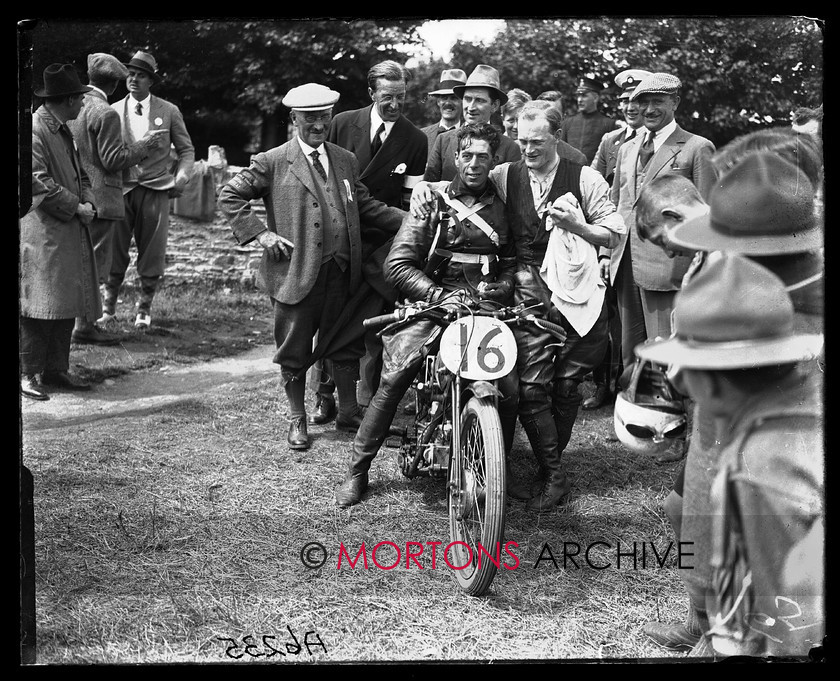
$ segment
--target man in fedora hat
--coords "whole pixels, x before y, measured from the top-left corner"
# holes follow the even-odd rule
[[[282,100],[291,112],[297,135],[285,144],[253,156],[249,167],[239,172],[220,191],[219,206],[240,246],[256,240],[264,248],[258,281],[270,296],[274,312],[274,334],[277,348],[273,361],[281,367],[281,379],[289,404],[290,421],[287,442],[291,449],[302,450],[309,448],[305,399],[305,370],[311,363],[314,334],[327,334],[362,283],[363,229],[377,229],[390,234],[396,233],[406,212],[372,198],[360,177],[357,159],[352,152],[325,140],[339,94],[322,84],[310,83],[292,88]],[[355,388],[364,347],[361,335],[324,356],[331,361],[338,399],[338,422],[360,422]],[[250,201],[261,198],[266,206],[266,224],[253,212]]]
[[[566,118],[563,125],[561,139],[582,152],[589,163],[593,161],[602,137],[607,133],[615,129],[617,125],[615,120],[606,116],[598,110],[600,99],[603,92],[603,86],[593,78],[581,77],[576,92],[576,96],[579,112]]]
[[[507,96],[500,86],[498,70],[490,66],[479,63],[464,84],[454,85],[452,89],[455,94],[462,102],[464,124],[489,123],[492,115],[500,110],[507,100]],[[439,135],[429,156],[423,179],[428,182],[451,181],[457,176],[457,170],[455,162],[457,151],[457,142],[456,131],[452,130]],[[510,137],[504,136],[496,154],[496,164],[517,161],[521,156],[519,146]]]
[[[823,644],[823,447],[821,394],[813,372],[802,366],[821,354],[823,335],[796,332],[793,307],[783,281],[762,265],[736,254],[724,254],[701,270],[676,297],[673,337],[651,341],[637,348],[637,356],[669,367],[669,378],[676,388],[696,401],[711,417],[720,447],[709,495],[708,532],[701,542],[683,526],[680,541],[693,543],[695,560],[709,575],[709,587],[696,596],[706,608],[708,624],[694,654],[807,656],[811,648]]]
[[[428,139],[428,154],[430,156],[436,140],[440,134],[460,127],[462,120],[462,101],[454,92],[452,88],[456,85],[462,85],[466,83],[467,77],[465,72],[460,69],[444,69],[441,74],[438,89],[427,93],[432,97],[435,104],[440,113],[439,121],[421,129]]]
[[[96,214],[95,197],[67,123],[78,116],[84,105],[84,94],[92,88],[82,85],[72,64],[53,64],[44,69],[43,87],[33,93],[44,100],[32,115],[32,196],[40,202],[20,219],[19,348],[22,396],[36,400],[46,400],[50,398],[44,386],[57,386],[72,390],[89,390],[91,385],[69,373],[69,355],[75,318],[96,319],[101,310],[97,287],[93,247],[89,227]]]
[[[793,305],[793,322],[796,333],[822,333],[823,312],[821,225],[813,210],[814,194],[812,181],[819,178],[818,156],[805,145],[789,143],[795,135],[785,131],[781,134],[750,134],[734,140],[711,159],[721,175],[706,204],[690,181],[680,176],[663,175],[646,186],[637,205],[637,230],[665,249],[697,254],[683,280],[683,289],[726,252],[737,253],[767,268],[782,280]],[[680,572],[689,596],[688,617],[685,623],[647,622],[643,630],[658,643],[669,648],[699,644],[699,636],[707,627],[705,595],[712,587],[709,539],[711,532],[710,491],[721,451],[712,413],[700,403],[694,403],[691,436],[684,464],[664,505],[677,538],[694,542],[695,570]],[[812,362],[800,364],[800,370],[809,370],[818,386],[822,384],[819,356]]]
[[[84,167],[91,181],[96,203],[97,213],[89,228],[94,245],[99,283],[104,284],[110,274],[113,234],[117,228],[117,223],[125,217],[125,205],[122,192],[122,172],[142,161],[153,151],[163,147],[162,133],[148,133],[146,137],[128,145],[123,138],[120,117],[108,103],[108,97],[114,93],[118,84],[128,76],[128,69],[113,55],[102,53],[92,53],[87,58],[90,91],[84,95],[84,106],[80,114],[67,124],[76,142]],[[109,345],[120,342],[118,336],[100,329],[94,322],[80,317],[76,321],[72,337],[74,343]]]
[[[126,65],[128,73],[126,78],[127,96],[111,105],[120,117],[124,141],[130,145],[151,133],[160,134],[163,143],[144,159],[124,178],[123,189],[126,215],[115,231],[111,270],[105,288],[103,321],[114,319],[117,300],[130,260],[129,252],[132,236],[137,246],[137,271],[140,282],[140,292],[134,326],[146,330],[151,324],[151,306],[164,272],[169,223],[170,198],[180,196],[190,179],[194,163],[194,148],[180,111],[176,105],[151,94],[151,88],[162,80],[154,56],[138,50]],[[177,170],[172,171],[171,146],[177,158]]]
[[[621,90],[618,101],[618,106],[626,123],[625,127],[609,131],[603,135],[591,164],[607,181],[611,185],[613,181],[618,152],[623,143],[633,139],[643,123],[640,111],[637,104],[630,101],[630,95],[641,80],[651,72],[639,69],[629,69],[621,72],[615,76],[615,83]],[[616,382],[622,371],[621,352],[621,325],[617,305],[615,290],[609,283],[609,257],[603,254],[598,256],[601,264],[601,275],[608,284],[607,298],[610,322],[609,343],[603,360],[593,371],[594,392],[582,402],[582,409],[592,410],[600,407],[610,399],[614,391]]]

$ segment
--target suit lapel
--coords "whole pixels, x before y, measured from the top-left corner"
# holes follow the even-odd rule
[[[359,166],[362,170],[366,169],[371,160],[370,147],[371,122],[370,113],[372,109],[372,105],[359,111],[351,123],[351,146],[359,162]]]
[[[649,171],[646,175],[643,184],[647,184],[664,169],[668,165],[674,160],[684,146],[688,138],[687,133],[677,125],[676,129],[667,139],[651,159]]]
[[[318,193],[314,184],[314,180],[310,166],[296,138],[294,138],[289,145],[287,157],[290,164],[290,171],[303,185],[313,196],[318,197]]]
[[[403,147],[402,143],[406,137],[406,126],[411,125],[408,120],[401,115],[399,119],[395,122],[388,136],[376,156],[372,158],[361,174],[362,179],[367,177],[386,165]]]

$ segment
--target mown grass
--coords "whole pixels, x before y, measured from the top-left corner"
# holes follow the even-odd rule
[[[463,596],[444,564],[432,569],[428,552],[421,559],[422,569],[402,563],[393,570],[336,568],[339,546],[372,548],[377,542],[449,542],[443,481],[423,478],[408,481],[399,473],[391,449],[384,449],[372,466],[370,495],[358,507],[337,509],[332,493],[346,469],[349,438],[328,426],[311,428],[313,447],[295,454],[286,448],[285,402],[272,365],[262,380],[222,386],[140,418],[121,417],[73,427],[24,432],[24,459],[35,478],[38,663],[45,664],[235,662],[225,651],[242,656],[237,662],[453,661],[607,659],[665,659],[681,656],[658,648],[641,634],[642,623],[651,619],[680,620],[685,614],[685,600],[672,550],[662,569],[648,561],[648,569],[554,566],[547,559],[534,566],[545,544],[561,559],[563,542],[622,544],[623,551],[634,542],[653,542],[661,554],[673,538],[661,507],[677,466],[660,467],[606,439],[611,432],[611,409],[582,413],[564,459],[575,480],[571,502],[541,516],[527,513],[520,501],[508,504],[506,540],[517,542],[518,569],[501,569],[486,597]],[[301,564],[301,548],[310,541],[324,544],[330,556],[324,566],[313,570]],[[517,474],[532,472],[531,456],[521,432],[517,437]],[[168,314],[189,315],[190,301],[173,299]],[[616,560],[601,545],[591,552],[593,564]],[[385,548],[376,555],[382,565],[394,562]],[[234,302],[214,309],[236,311]]]

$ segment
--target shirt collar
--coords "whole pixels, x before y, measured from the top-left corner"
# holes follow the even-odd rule
[[[654,140],[654,144],[657,148],[662,143],[676,130],[677,126],[676,120],[675,119],[661,129],[657,131]],[[648,135],[651,133],[648,130]]]
[[[107,102],[107,96],[105,92],[96,86],[95,85],[89,84],[88,86],[94,91],[100,93]]]
[[[299,136],[295,136],[303,152],[306,156],[310,156],[312,152],[317,150],[319,152],[319,156],[322,157],[326,156],[325,144],[324,146],[323,142],[317,149],[312,147],[304,142]]]
[[[457,123],[453,126],[448,126],[443,123],[444,122],[439,122],[439,128],[443,131],[447,131],[451,129],[456,129],[456,130],[460,127],[460,123]]]
[[[151,95],[150,93],[145,99],[141,100],[137,100],[130,95],[127,95],[131,101],[133,107],[136,107],[136,104],[141,104],[145,113],[149,110]]]
[[[377,110],[376,105],[372,105],[371,110],[371,137],[383,122],[384,124],[386,133],[389,133],[395,122],[383,121]]]
[[[463,195],[477,196],[463,185],[460,175],[456,175],[451,182],[447,191],[451,197],[456,198]],[[493,200],[496,195],[494,183],[489,179],[484,191],[481,195],[476,197],[478,201],[489,204],[493,204]]]

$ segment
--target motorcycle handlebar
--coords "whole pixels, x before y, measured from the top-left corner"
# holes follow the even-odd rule
[[[363,328],[376,328],[400,321],[404,318],[404,314],[402,310],[396,310],[395,312],[363,319]]]

